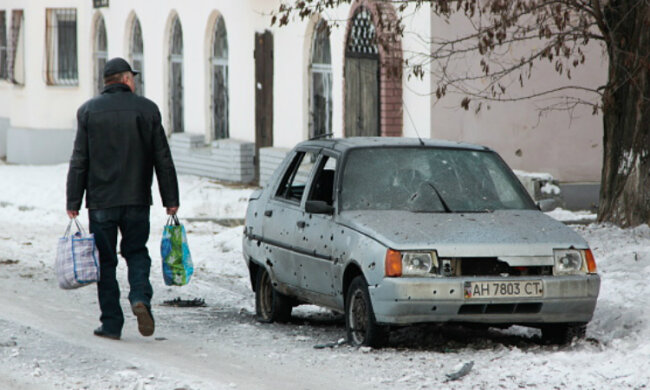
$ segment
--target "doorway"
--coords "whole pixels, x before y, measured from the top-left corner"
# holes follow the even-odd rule
[[[255,137],[255,161],[256,179],[259,179],[259,149],[263,147],[268,147],[273,146],[273,55],[274,48],[273,43],[273,35],[268,29],[262,33],[255,33],[255,49],[254,53],[255,59],[255,126],[256,130]]]
[[[345,63],[345,133],[347,137],[360,136],[381,136],[380,119],[379,66],[379,52],[376,37],[376,30],[369,11],[364,7],[359,7],[352,20],[346,44]]]

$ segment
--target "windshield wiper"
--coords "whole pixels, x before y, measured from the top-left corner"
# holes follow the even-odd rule
[[[452,210],[450,209],[445,201],[439,192],[433,184],[429,182],[426,182],[426,184],[430,186],[434,191],[438,197],[446,213],[452,213]]]

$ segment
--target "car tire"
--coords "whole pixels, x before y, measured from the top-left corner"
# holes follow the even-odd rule
[[[290,321],[292,308],[291,299],[285,295],[277,291],[274,287],[268,271],[261,266],[257,273],[255,295],[256,317],[259,322],[267,323],[276,322],[286,322]]]
[[[345,318],[347,337],[349,344],[353,346],[367,346],[379,348],[387,344],[389,332],[388,327],[377,324],[369,295],[367,282],[363,276],[358,276],[352,280],[348,289],[346,297],[345,314]]]
[[[542,341],[547,344],[564,345],[571,343],[574,338],[583,339],[586,335],[586,324],[556,324],[552,325],[547,325],[541,328],[542,334]]]

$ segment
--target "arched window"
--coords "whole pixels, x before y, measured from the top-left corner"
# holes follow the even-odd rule
[[[144,59],[143,40],[141,26],[138,18],[136,16],[133,20],[131,27],[129,54],[130,54],[130,61],[133,69],[141,72],[135,78],[135,92],[139,95],[144,95]]]
[[[215,24],[211,56],[210,60],[211,66],[211,81],[212,89],[211,106],[213,130],[213,139],[221,139],[229,137],[229,124],[228,120],[229,104],[228,81],[228,49],[227,34],[225,24],[223,17],[219,16]]]
[[[330,32],[329,28],[325,20],[320,20],[316,25],[313,36],[312,44],[310,84],[311,92],[311,103],[310,112],[311,116],[310,125],[310,138],[323,135],[331,132],[332,128],[332,72],[330,42],[329,38]]]
[[[104,19],[100,14],[96,21],[95,35],[94,40],[94,50],[93,54],[94,60],[94,70],[95,90],[95,94],[100,94],[104,86],[103,79],[103,71],[108,58],[107,45],[107,35],[105,27]]]
[[[169,98],[170,118],[171,131],[175,133],[184,132],[183,123],[184,125],[183,116],[183,42],[182,29],[180,20],[177,15],[172,23],[170,39],[169,68],[169,88],[170,94]]]

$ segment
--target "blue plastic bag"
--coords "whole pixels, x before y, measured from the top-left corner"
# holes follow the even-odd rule
[[[194,270],[185,229],[183,225],[179,223],[177,215],[169,216],[166,226],[164,228],[161,243],[161,250],[163,278],[166,285],[182,286],[189,282]]]

